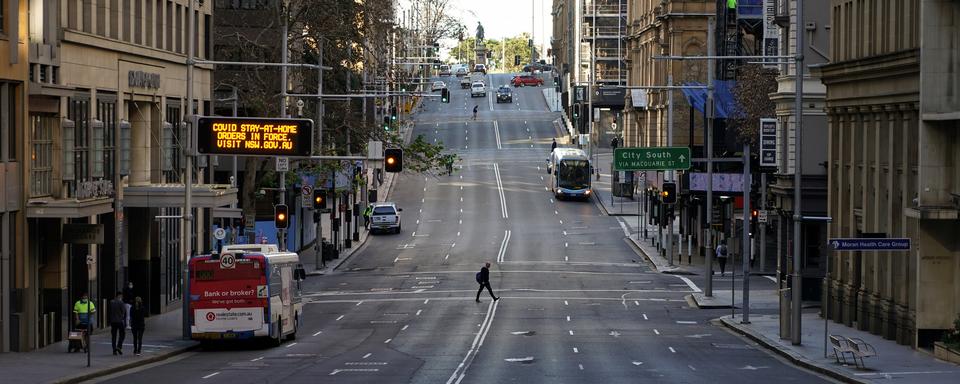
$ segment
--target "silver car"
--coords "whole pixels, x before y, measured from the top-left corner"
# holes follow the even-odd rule
[[[397,207],[395,203],[391,202],[379,202],[371,204],[372,210],[370,222],[370,232],[376,232],[380,231],[384,232],[391,231],[398,234],[402,231],[400,213],[403,209]]]

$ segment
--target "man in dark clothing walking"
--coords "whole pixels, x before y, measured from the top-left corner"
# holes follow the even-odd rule
[[[552,142],[551,149],[551,153],[556,149],[558,145],[557,144],[555,137]]]
[[[112,343],[114,355],[122,355],[122,348],[126,332],[127,305],[123,300],[123,292],[117,292],[115,299],[111,300],[109,307],[109,317],[111,328]]]
[[[477,275],[477,281],[480,285],[476,297],[476,302],[480,302],[479,298],[485,286],[495,302],[500,298],[495,296],[492,290],[489,280],[489,271],[490,263],[486,261],[484,265],[480,271]]]

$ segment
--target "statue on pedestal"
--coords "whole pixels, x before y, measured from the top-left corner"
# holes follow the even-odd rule
[[[481,23],[479,21],[476,30],[476,45],[482,45],[482,41],[484,40],[484,29]]]

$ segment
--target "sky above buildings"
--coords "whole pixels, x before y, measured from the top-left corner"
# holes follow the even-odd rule
[[[552,33],[552,22],[551,9],[553,0],[450,0],[451,9],[451,15],[460,19],[462,24],[467,27],[467,36],[474,36],[478,22],[483,23],[486,39],[499,39],[516,36],[524,32],[529,33],[533,32],[535,43],[540,47],[549,46],[549,40]],[[400,5],[402,9],[410,9],[410,0],[403,0]],[[456,41],[449,41],[444,44],[448,49],[454,45]]]

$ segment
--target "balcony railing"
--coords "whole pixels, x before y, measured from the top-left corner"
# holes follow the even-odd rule
[[[597,38],[602,39],[618,38],[624,35],[625,25],[620,27],[616,26],[592,26],[588,23],[582,23],[582,34],[584,39],[589,39],[593,38],[595,32]]]
[[[614,16],[627,13],[627,3],[625,0],[623,6],[618,6],[614,0],[612,4],[602,1],[597,1],[596,7],[594,7],[594,1],[584,1],[583,13],[585,17],[591,16],[596,12],[597,16],[606,15]]]

